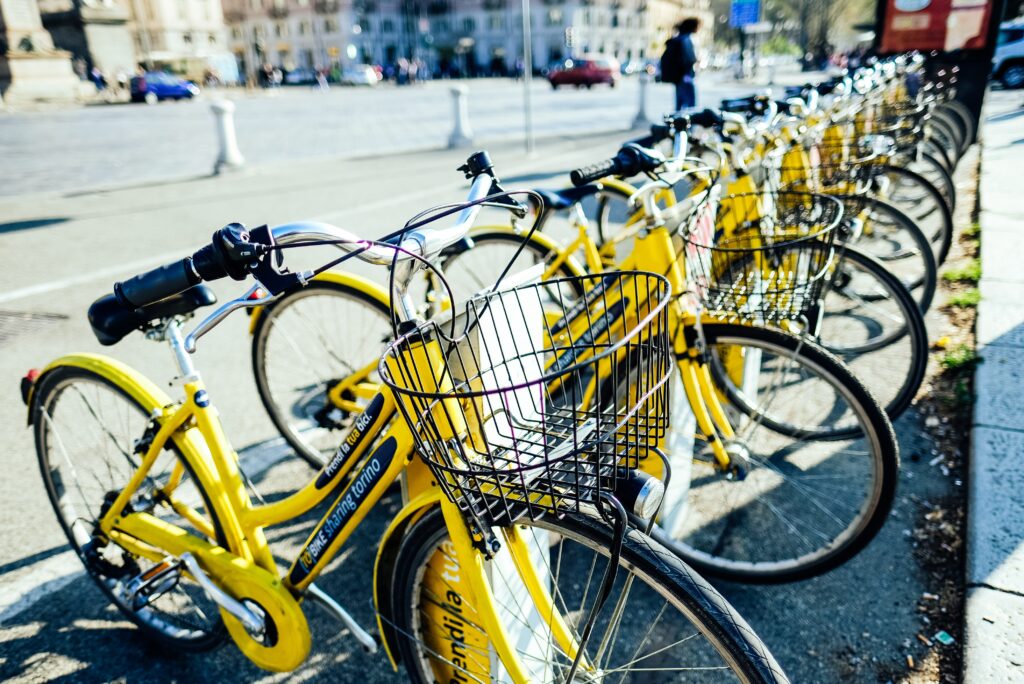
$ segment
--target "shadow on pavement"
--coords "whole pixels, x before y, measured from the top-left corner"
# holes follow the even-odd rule
[[[47,218],[33,219],[0,223],[0,234],[25,230],[29,230],[64,223],[70,220],[68,217],[53,217]]]

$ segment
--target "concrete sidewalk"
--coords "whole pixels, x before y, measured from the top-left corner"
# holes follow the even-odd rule
[[[983,157],[980,183],[982,280],[977,325],[978,352],[982,360],[975,378],[976,391],[968,508],[967,579],[964,667],[966,684],[1024,681],[1024,528],[1024,508],[1021,497],[1024,487],[1024,297],[1024,205],[1021,197],[1020,162],[1024,148],[1024,112],[1019,94],[1012,92],[990,93],[983,128]]]

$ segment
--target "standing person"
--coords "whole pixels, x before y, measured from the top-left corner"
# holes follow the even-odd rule
[[[699,28],[699,20],[695,18],[688,18],[677,24],[675,35],[667,42],[661,61],[661,82],[673,83],[676,88],[676,111],[696,106],[695,73],[697,59],[693,36]]]

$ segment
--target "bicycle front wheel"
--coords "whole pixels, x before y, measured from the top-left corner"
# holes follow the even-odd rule
[[[656,682],[784,682],[788,680],[757,635],[709,584],[654,540],[636,530],[627,531],[613,587],[597,617],[575,681]],[[415,682],[455,681],[502,682],[511,681],[481,628],[480,611],[460,589],[460,570],[439,509],[418,519],[404,538],[395,563],[395,630],[408,676]],[[605,524],[571,514],[561,519],[516,522],[517,529],[574,643],[579,643],[607,567],[612,534]],[[497,611],[532,682],[564,682],[573,660],[554,635],[555,615],[540,615],[506,551],[502,550],[487,562],[487,572],[497,605]]]
[[[784,582],[811,577],[836,567],[859,552],[881,528],[892,505],[898,474],[898,447],[890,422],[862,384],[836,358],[817,345],[778,330],[710,322],[702,325],[710,370],[718,391],[727,398],[726,411],[736,435],[724,444],[730,456],[732,469],[723,473],[712,454],[708,436],[693,437],[686,394],[672,393],[672,427],[667,443],[673,471],[657,538],[702,572],[747,582]]]
[[[353,285],[325,280],[314,280],[305,287],[269,305],[261,312],[254,331],[252,346],[252,365],[259,395],[273,423],[291,448],[313,467],[320,468],[338,447],[346,431],[376,387],[376,363],[384,344],[392,336],[389,307]]]
[[[178,650],[202,651],[218,645],[226,634],[218,608],[197,584],[187,579],[181,567],[136,556],[107,539],[99,529],[99,521],[138,469],[141,459],[134,446],[146,433],[149,410],[108,380],[86,369],[62,366],[45,373],[35,388],[32,416],[38,459],[48,496],[71,545],[109,601],[151,638]],[[145,512],[224,546],[220,524],[202,486],[195,479],[187,462],[174,447],[164,450],[127,506],[132,512]],[[171,501],[191,507],[195,516],[185,521],[171,505]],[[173,477],[177,481],[172,494],[167,491]]]
[[[951,207],[940,190],[921,174],[906,168],[892,165],[886,165],[876,172],[886,180],[885,199],[913,220],[931,243],[936,262],[940,264],[944,261],[950,249],[953,232],[953,223]]]
[[[922,312],[927,311],[933,299],[937,285],[937,263],[933,245],[917,223],[890,203],[872,196],[842,196],[842,200],[851,214],[862,221],[863,232],[852,244],[862,251],[879,260],[911,293]]]

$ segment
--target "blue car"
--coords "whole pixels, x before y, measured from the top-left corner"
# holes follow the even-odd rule
[[[150,71],[140,76],[133,77],[130,82],[131,101],[136,102],[146,102],[151,103],[168,99],[178,100],[183,99],[190,99],[199,93],[199,89],[191,82],[165,72]]]

